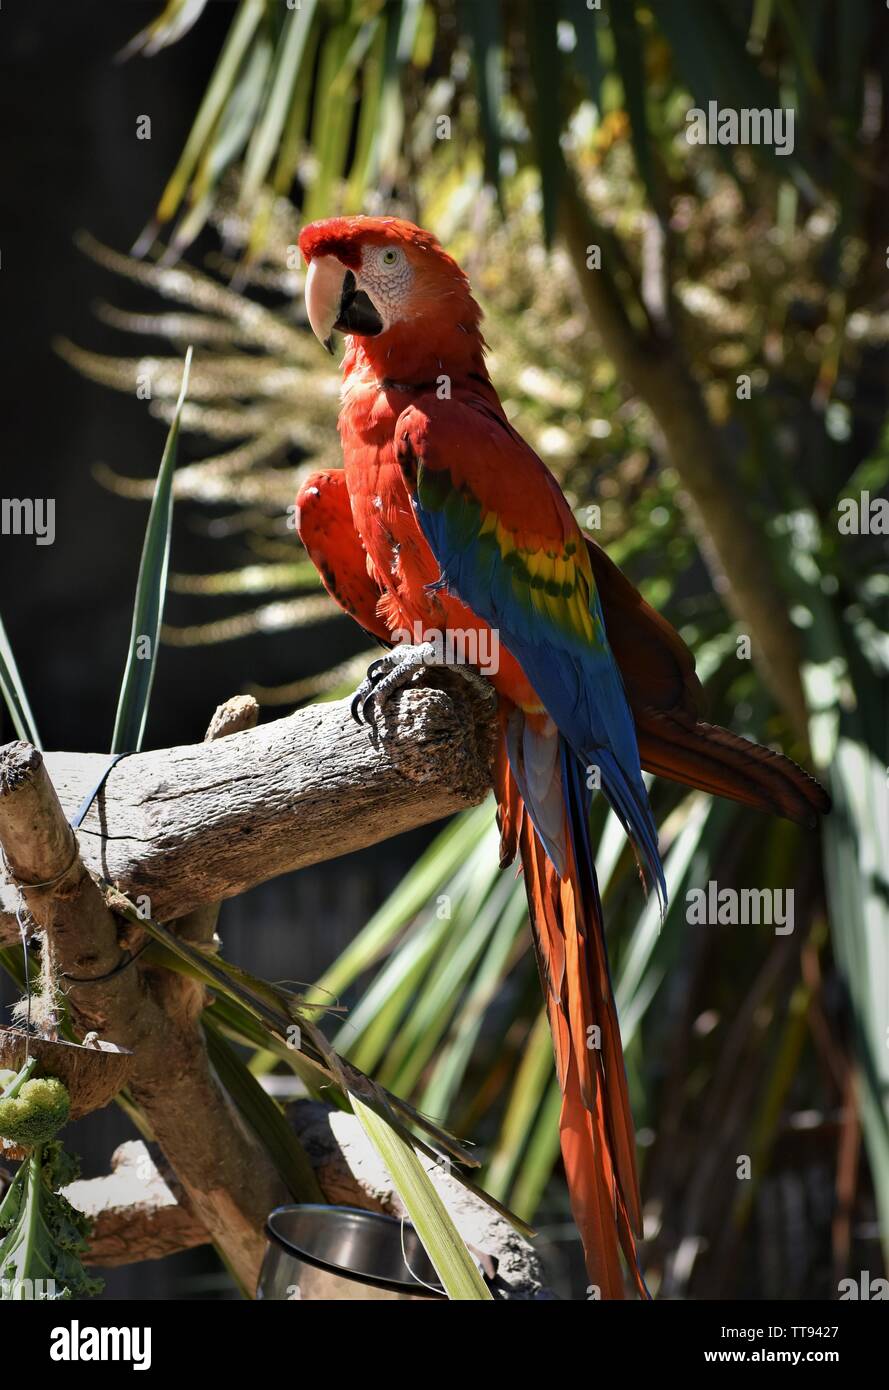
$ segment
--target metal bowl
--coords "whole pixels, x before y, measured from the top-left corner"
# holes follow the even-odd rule
[[[305,1204],[279,1207],[270,1214],[266,1227],[269,1243],[259,1279],[256,1298],[266,1300],[406,1300],[447,1298],[414,1228],[410,1224],[385,1215],[341,1206]]]

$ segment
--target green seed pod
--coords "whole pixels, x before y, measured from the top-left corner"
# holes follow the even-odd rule
[[[55,1078],[40,1078],[27,1081],[15,1096],[0,1100],[0,1136],[21,1147],[33,1147],[45,1143],[66,1123],[70,1110],[69,1094],[65,1086]]]

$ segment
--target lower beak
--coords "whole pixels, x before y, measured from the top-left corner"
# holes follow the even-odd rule
[[[333,256],[314,257],[309,267],[305,283],[305,297],[308,319],[314,333],[327,351],[333,353],[332,330],[374,337],[383,330],[382,319],[366,292],[356,289],[355,275]]]

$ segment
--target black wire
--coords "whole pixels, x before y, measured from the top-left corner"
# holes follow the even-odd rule
[[[85,797],[70,823],[74,832],[80,827],[93,802],[103,787],[110,773],[120,760],[130,755],[129,752],[121,752],[113,755],[93,788]],[[65,972],[61,972],[59,978],[80,985],[105,981],[122,973],[131,966],[151,943],[150,937],[136,952],[132,953],[110,970],[101,975],[93,977],[77,977]]]
[[[94,800],[101,790],[110,772],[120,760],[130,755],[129,751],[112,755],[111,759],[93,789],[87,794],[70,823],[73,830],[79,829]]]
[[[141,947],[109,971],[101,975],[93,977],[77,977],[65,972],[60,973],[59,978],[78,984],[95,983],[110,979],[128,969],[153,942],[150,937]]]
[[[46,887],[64,877],[75,861],[78,851],[76,838],[73,834],[80,827],[92,804],[102,789],[110,773],[119,761],[128,756],[130,752],[122,752],[113,755],[93,788],[88,793],[70,821],[74,848],[71,864],[52,880],[45,884],[28,884],[27,887]],[[15,912],[23,945],[25,994],[27,1001],[27,1029],[29,1036],[31,1031],[31,1007],[32,997],[29,962],[29,945],[27,929],[22,917],[23,897],[19,886],[19,904]],[[64,973],[59,977],[78,984],[94,983],[109,979],[128,969],[151,943],[150,938],[139,950],[129,956],[110,971],[98,977],[76,977]]]

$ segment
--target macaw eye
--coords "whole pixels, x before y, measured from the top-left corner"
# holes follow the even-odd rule
[[[389,267],[393,266],[399,261],[399,254],[396,248],[387,248],[382,252],[381,261],[384,266]]]

